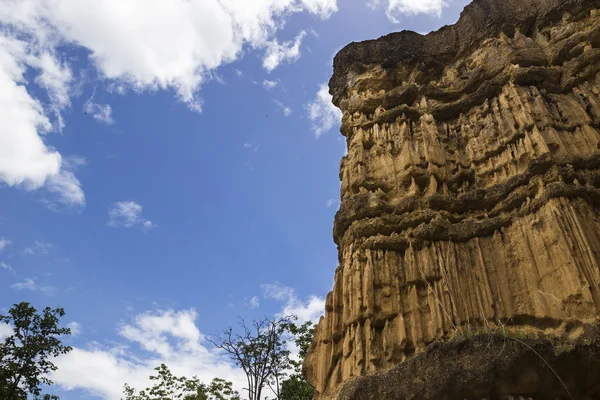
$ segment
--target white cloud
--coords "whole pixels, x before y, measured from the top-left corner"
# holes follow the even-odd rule
[[[77,44],[88,49],[99,72],[110,80],[118,80],[138,90],[174,88],[182,100],[193,104],[198,87],[206,78],[207,74],[223,64],[233,61],[239,57],[243,46],[248,45],[259,49],[267,46],[278,30],[284,26],[286,17],[291,13],[308,12],[328,19],[337,9],[336,0],[149,0],[143,3],[114,0],[24,0],[4,6],[3,20],[38,37],[46,37],[53,34],[65,41]]]
[[[5,270],[10,272],[11,274],[15,275],[16,273],[16,271],[11,266],[4,262],[0,262],[0,268],[4,269]]]
[[[91,97],[84,105],[84,109],[85,113],[92,116],[96,121],[109,125],[114,123],[114,120],[112,118],[112,107],[108,104],[100,104],[94,103]]]
[[[56,292],[56,288],[51,286],[43,285],[40,286],[36,281],[36,278],[26,278],[22,281],[9,286],[13,289],[18,290],[23,290],[40,291],[50,296],[54,295]]]
[[[121,323],[117,330],[121,340],[108,346],[102,346],[97,343],[91,343],[85,348],[75,348],[69,353],[58,358],[56,362],[58,370],[49,377],[58,385],[67,390],[82,389],[89,391],[104,399],[117,400],[122,397],[123,384],[128,382],[132,387],[141,388],[151,385],[148,376],[154,373],[153,368],[163,363],[167,364],[173,373],[190,377],[196,375],[202,382],[209,382],[214,376],[232,381],[241,392],[245,380],[241,371],[221,358],[211,347],[207,346],[206,339],[196,325],[197,313],[193,309],[178,311],[169,309],[143,313],[135,316],[130,323]]]
[[[341,123],[342,113],[332,102],[332,97],[329,93],[327,84],[325,83],[320,85],[319,89],[314,99],[309,103],[307,107],[310,120],[313,122],[312,129],[315,133],[317,137],[330,130],[337,124]]]
[[[155,226],[151,221],[147,220],[143,222],[142,226],[145,230],[149,230],[155,227]]]
[[[280,44],[275,36],[291,13],[308,12],[326,19],[337,10],[337,0],[151,0],[134,2],[117,0],[20,0],[0,2],[0,20],[3,26],[0,36],[0,180],[8,185],[33,190],[49,185],[51,192],[66,193],[62,197],[66,202],[83,203],[83,198],[76,188],[80,186],[72,171],[61,167],[61,154],[46,143],[43,136],[54,130],[60,130],[65,126],[60,112],[71,105],[70,97],[73,87],[79,85],[74,80],[70,65],[61,59],[61,51],[69,46],[77,46],[88,53],[99,77],[118,92],[172,89],[193,111],[201,111],[202,100],[197,97],[202,83],[216,77],[215,69],[241,57],[246,47],[265,52],[264,65],[269,72],[282,62],[296,60],[300,55],[299,48],[304,32],[293,41]],[[44,104],[32,94],[25,74],[33,76],[33,82],[48,93],[49,104]],[[110,106],[91,105],[94,117],[105,122],[111,121]]]
[[[300,46],[303,39],[306,35],[306,31],[301,31],[296,37],[294,41],[289,41],[279,44],[278,40],[274,39],[268,43],[265,56],[263,59],[263,67],[269,72],[273,71],[276,68],[283,62],[295,62],[300,56]]]
[[[275,87],[279,84],[279,80],[275,80],[273,81],[265,79],[263,82],[263,87],[268,90],[269,90]]]
[[[386,14],[391,21],[395,23],[400,22],[397,18],[398,14],[414,15],[421,14],[427,14],[435,16],[439,18],[442,14],[443,8],[447,6],[446,1],[442,0],[389,0],[388,6],[386,10]]]
[[[46,184],[46,188],[53,196],[47,200],[50,207],[54,209],[57,203],[69,206],[85,206],[86,202],[85,194],[81,187],[81,183],[76,177],[74,173],[79,167],[85,164],[85,158],[71,156],[63,158],[62,168],[58,174],[50,176]]]
[[[29,67],[39,72],[33,81],[47,91],[50,101],[49,109],[56,117],[56,131],[63,128],[61,110],[70,105],[68,91],[72,78],[70,69],[59,61],[52,51],[39,41],[28,42],[6,36],[6,31],[0,33],[0,127],[0,179],[10,186],[19,186],[29,190],[37,189],[44,186],[64,204],[71,205],[85,205],[85,198],[79,182],[59,153],[44,144],[43,136],[54,129],[41,103],[30,95],[26,89],[24,75]],[[0,7],[0,21],[5,11],[5,5]]]
[[[13,276],[16,275],[16,272],[14,268],[10,265],[5,262],[1,261],[3,262],[0,262],[0,269],[2,269],[12,274]]]
[[[33,278],[27,278],[22,281],[23,282],[18,282],[10,286],[12,288],[18,290],[36,290],[37,286]]]
[[[150,229],[156,226],[150,221],[142,218],[143,207],[139,204],[133,201],[116,202],[113,207],[109,209],[108,213],[109,215],[109,226],[130,228],[137,225],[141,225],[145,229]]]
[[[237,77],[241,77],[243,74],[243,72],[241,70],[237,69],[234,70],[234,71]]]
[[[307,9],[312,13],[319,15],[322,19],[326,19],[338,11],[337,3],[336,0],[302,0],[302,2]]]
[[[277,282],[273,284],[265,284],[261,285],[264,297],[268,299],[273,299],[283,303],[282,311],[278,315],[283,316],[296,316],[300,323],[311,321],[315,323],[324,312],[325,306],[325,300],[317,296],[309,296],[305,301],[298,298],[294,289],[280,284]]]
[[[281,311],[274,316],[279,317],[296,317],[299,324],[303,324],[309,322],[316,324],[324,312],[325,306],[325,300],[317,296],[309,296],[305,301],[298,298],[294,289],[276,282],[273,284],[265,284],[261,286],[265,298],[276,300],[283,303]],[[291,353],[291,357],[299,360],[299,350],[295,345],[293,341],[288,341],[287,346]]]
[[[33,245],[30,246],[25,248],[21,251],[22,254],[27,255],[43,254],[44,255],[49,253],[49,251],[55,247],[53,243],[45,242],[36,240]]]
[[[243,372],[220,354],[213,346],[208,344],[206,336],[201,332],[196,324],[199,314],[193,309],[176,311],[172,309],[159,309],[138,314],[128,322],[121,322],[116,329],[120,338],[118,342],[111,341],[109,346],[103,346],[96,342],[91,342],[84,348],[75,348],[70,353],[60,356],[56,362],[58,370],[51,374],[50,378],[65,390],[82,389],[108,400],[119,400],[122,396],[123,384],[127,383],[136,388],[143,388],[150,385],[149,376],[154,373],[153,368],[164,362],[176,376],[197,376],[203,382],[209,382],[212,378],[217,377],[232,381],[236,389],[241,393],[246,384]],[[294,289],[275,283],[262,286],[264,297],[282,302],[282,309],[278,316],[296,315],[301,323],[311,320],[315,322],[324,310],[324,300],[313,295],[303,302],[296,295]],[[250,304],[253,308],[259,306],[261,300],[256,296],[250,299]],[[289,344],[294,356],[298,352],[290,342]]]
[[[25,87],[26,60],[36,59],[36,55],[31,55],[28,45],[23,41],[7,37],[0,31],[0,179],[10,186],[24,185],[26,189],[36,189],[44,185],[48,177],[60,173],[61,157],[56,151],[48,149],[41,136],[53,128],[40,102],[29,95]],[[0,10],[0,20],[4,20]]]
[[[368,0],[365,5],[373,10],[374,10],[378,9],[381,4],[381,1],[383,0]]]
[[[0,252],[2,251],[7,247],[11,245],[13,243],[9,240],[4,238],[0,238]]]
[[[244,148],[252,150],[255,152],[259,151],[260,145],[254,145],[254,144],[249,142],[245,142],[244,144]]]
[[[13,334],[14,332],[13,327],[5,323],[0,323],[0,341],[2,341]]]
[[[326,204],[328,208],[333,206],[339,203],[340,202],[336,199],[329,199]]]
[[[74,321],[70,323],[65,326],[71,330],[71,336],[74,337],[80,335],[82,331],[82,328],[80,324]]]
[[[282,103],[276,100],[273,101],[279,106],[285,116],[287,117],[291,115],[293,111],[292,110],[290,107],[286,106]]]

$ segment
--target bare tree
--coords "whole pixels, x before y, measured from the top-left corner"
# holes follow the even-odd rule
[[[290,369],[290,352],[287,348],[286,333],[289,329],[291,318],[285,317],[278,319],[265,318],[259,321],[254,321],[250,326],[240,317],[241,334],[235,333],[231,326],[215,339],[209,339],[211,343],[231,358],[245,373],[247,381],[248,400],[261,400],[264,388],[268,388],[274,393],[276,399],[280,399],[282,380]]]

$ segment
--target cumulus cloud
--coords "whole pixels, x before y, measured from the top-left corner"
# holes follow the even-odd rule
[[[324,313],[325,305],[325,300],[317,296],[310,296],[305,300],[300,299],[297,295],[295,289],[288,287],[277,282],[272,284],[265,284],[261,285],[263,292],[264,298],[275,300],[283,303],[282,308],[278,315],[283,316],[296,316],[301,324],[308,321],[317,322],[320,316]]]
[[[315,133],[317,137],[330,130],[341,121],[342,115],[341,111],[332,104],[332,97],[329,93],[327,83],[321,84],[315,98],[307,105],[309,119],[313,122],[312,129]]]
[[[308,9],[311,13],[319,15],[322,19],[326,19],[338,11],[337,3],[336,0],[302,0],[303,5]]]
[[[269,72],[283,62],[295,61],[299,56],[303,32],[292,42],[279,43],[276,36],[290,14],[304,12],[327,18],[337,11],[337,0],[148,0],[140,3],[117,0],[20,0],[0,2],[0,19],[4,28],[0,31],[0,178],[6,185],[35,190],[49,184],[53,193],[65,191],[64,199],[77,204],[83,204],[81,195],[74,190],[79,184],[72,171],[63,168],[61,154],[45,142],[45,135],[65,126],[60,112],[71,105],[70,97],[74,80],[71,68],[60,55],[68,46],[85,49],[99,77],[118,92],[172,89],[193,111],[201,111],[202,102],[198,95],[201,84],[214,77],[216,68],[240,58],[245,47],[265,52],[263,65]],[[112,120],[110,105],[89,103],[95,119],[107,123]],[[47,105],[33,95],[30,87],[33,83],[45,90],[49,100]],[[25,75],[34,77],[32,82],[26,82]]]
[[[62,129],[63,123],[59,112],[69,105],[68,87],[71,77],[69,69],[63,66],[49,53],[41,50],[22,41],[7,37],[0,33],[0,127],[0,179],[10,186],[21,186],[29,190],[37,189],[44,186],[61,203],[68,205],[85,205],[85,197],[82,189],[69,164],[62,159],[59,153],[49,148],[43,140],[43,136],[53,129],[50,120],[40,102],[29,95],[25,86],[24,74],[27,67],[36,68],[40,71],[34,81],[47,90],[51,103],[50,109],[56,114],[57,129]]]
[[[263,67],[269,72],[273,71],[276,68],[283,62],[294,62],[301,56],[300,47],[303,39],[306,35],[306,31],[301,31],[296,37],[294,41],[288,41],[280,44],[277,39],[271,40],[268,44],[265,56],[263,60]]]
[[[49,378],[66,390],[83,389],[105,400],[120,400],[122,393],[122,388],[125,381],[135,388],[142,388],[150,385],[149,376],[154,373],[153,368],[164,362],[176,376],[197,376],[202,382],[209,382],[212,378],[217,377],[232,381],[236,389],[241,392],[246,385],[246,379],[241,370],[234,365],[209,343],[205,334],[201,332],[196,323],[199,314],[193,309],[175,310],[170,308],[158,309],[137,314],[128,321],[121,321],[116,328],[119,339],[103,346],[95,340],[84,347],[75,347],[70,353],[60,356],[56,362],[58,368]],[[262,285],[263,294],[265,298],[281,302],[281,310],[276,316],[296,315],[301,323],[308,321],[316,321],[324,309],[324,300],[316,296],[301,300],[296,294],[295,290],[278,283]],[[249,301],[252,308],[260,306],[260,299],[256,296]],[[296,355],[298,350],[290,344],[290,350]],[[3,331],[0,325],[0,337]]]
[[[24,76],[27,66],[26,62],[41,57],[35,55],[26,42],[8,37],[0,31],[0,179],[10,186],[24,185],[26,189],[36,189],[43,186],[48,178],[59,173],[61,164],[61,156],[55,151],[47,147],[42,136],[52,129],[52,125],[40,102],[29,94],[24,86],[26,82]],[[3,20],[1,11],[0,20]]]
[[[127,381],[131,386],[140,388],[150,386],[148,376],[154,373],[153,368],[163,363],[167,364],[173,373],[190,377],[196,375],[202,382],[209,382],[214,376],[232,381],[240,391],[245,380],[241,371],[221,358],[213,348],[207,345],[206,338],[196,326],[197,312],[193,309],[178,311],[167,309],[137,314],[131,322],[119,324],[117,331],[120,341],[105,347],[94,341],[84,348],[75,348],[69,353],[58,358],[56,362],[58,370],[51,374],[50,378],[65,390],[84,389],[104,399],[117,400],[121,398],[123,384]]]
[[[151,229],[155,226],[150,220],[145,220],[142,216],[143,207],[139,204],[133,201],[116,202],[108,211],[109,217],[109,226],[130,228],[140,224],[145,230]]]
[[[400,14],[410,15],[425,14],[433,15],[437,17],[441,17],[443,9],[448,4],[443,0],[389,0],[387,5],[386,14],[391,21],[395,23],[399,23],[398,16]],[[373,5],[377,7],[378,2]]]
[[[240,393],[247,383],[242,371],[222,356],[208,341],[206,335],[201,332],[196,324],[199,314],[193,309],[178,310],[168,309],[159,309],[138,314],[129,321],[119,323],[117,327],[118,341],[111,341],[109,345],[102,345],[97,342],[91,342],[85,347],[75,347],[70,353],[61,356],[55,361],[58,368],[49,378],[65,390],[82,389],[107,400],[117,400],[121,398],[123,384],[127,381],[132,387],[142,388],[150,385],[149,376],[154,373],[153,368],[165,362],[176,376],[197,376],[202,382],[208,382],[216,376],[231,381]],[[296,315],[301,323],[308,321],[316,321],[324,309],[324,300],[316,296],[312,296],[303,301],[297,297],[294,289],[275,283],[262,286],[264,297],[281,302],[282,308],[278,316]],[[250,301],[250,305],[258,307],[261,302],[256,295]],[[290,345],[290,349],[297,355],[297,349]],[[0,337],[3,333],[3,329],[0,325]]]
[[[91,53],[91,58],[100,73],[106,78],[119,81],[139,90],[174,88],[182,100],[193,104],[198,87],[214,69],[239,57],[244,44],[258,49],[272,46],[276,32],[285,24],[285,17],[291,13],[308,12],[324,18],[330,17],[337,9],[337,0],[149,0],[143,3],[114,0],[56,0],[50,3],[43,0],[21,0],[4,6],[4,20],[39,37],[58,36],[64,41],[87,48]]]

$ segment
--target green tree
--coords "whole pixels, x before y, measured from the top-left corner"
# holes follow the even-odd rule
[[[68,352],[73,348],[62,344],[60,337],[71,334],[70,328],[59,327],[60,318],[64,317],[65,313],[62,308],[53,309],[46,307],[40,315],[27,301],[16,304],[8,311],[8,315],[0,315],[0,323],[8,324],[13,327],[13,334],[7,337],[0,345],[0,398],[4,400],[25,400],[30,393],[35,399],[48,400],[57,399],[58,397],[46,394],[42,395],[41,386],[53,384],[46,374],[58,369],[51,360],[55,357]]]
[[[291,359],[289,364],[293,367],[294,371],[289,377],[282,382],[279,400],[312,400],[316,394],[314,389],[304,378],[302,371],[302,365],[304,360],[313,341],[314,335],[314,327],[311,322],[307,322],[299,326],[293,323],[289,323],[287,327],[288,332],[293,336],[294,342],[299,351],[297,360]]]
[[[232,383],[218,378],[213,379],[209,385],[204,384],[195,377],[189,379],[185,377],[178,377],[174,375],[164,363],[154,369],[158,374],[149,377],[150,381],[155,381],[155,385],[138,392],[126,383],[124,387],[124,400],[240,400],[239,394],[232,388]]]

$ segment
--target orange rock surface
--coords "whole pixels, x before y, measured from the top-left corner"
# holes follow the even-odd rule
[[[323,398],[331,398],[349,378],[388,370],[423,351],[432,342],[446,339],[460,329],[508,324],[532,332],[575,340],[587,324],[596,323],[600,306],[600,0],[476,0],[466,8],[457,24],[425,36],[410,32],[395,33],[377,40],[350,44],[336,56],[330,88],[335,103],[343,112],[342,133],[347,139],[348,154],[341,160],[341,206],[335,218],[334,237],[340,254],[333,291],[327,296],[325,316],[319,321],[313,345],[304,363],[305,376]]]

